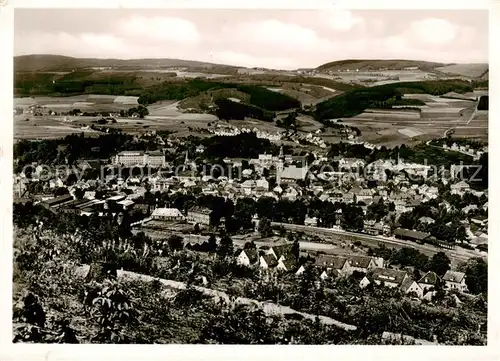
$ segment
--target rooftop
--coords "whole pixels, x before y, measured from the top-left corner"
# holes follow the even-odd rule
[[[462,281],[465,277],[465,273],[456,271],[452,271],[448,270],[443,277],[444,282],[445,281],[452,282],[461,283]]]

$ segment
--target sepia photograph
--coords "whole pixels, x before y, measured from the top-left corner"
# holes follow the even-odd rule
[[[13,103],[12,206],[12,344],[147,344],[487,346],[488,325],[488,200],[489,10],[460,9],[429,10],[267,9],[153,9],[15,8],[14,13]]]

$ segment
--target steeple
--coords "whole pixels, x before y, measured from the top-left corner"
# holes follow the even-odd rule
[[[283,147],[281,144],[279,154],[279,159],[283,159],[284,158],[283,151]]]
[[[188,150],[186,150],[186,152],[184,164],[187,165],[189,164]]]

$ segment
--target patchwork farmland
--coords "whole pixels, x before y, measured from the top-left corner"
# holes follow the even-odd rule
[[[362,138],[369,142],[382,145],[392,146],[404,143],[409,144],[420,141],[424,141],[443,136],[447,130],[453,129],[456,135],[462,137],[467,137],[484,140],[488,138],[488,111],[475,111],[477,104],[474,94],[470,94],[470,100],[439,97],[426,94],[406,94],[403,98],[422,100],[426,104],[414,109],[367,109],[363,113],[353,117],[344,119],[344,123],[350,125],[358,127],[362,132]]]

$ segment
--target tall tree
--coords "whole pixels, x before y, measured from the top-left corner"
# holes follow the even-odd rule
[[[259,225],[258,229],[262,237],[268,237],[272,235],[273,233],[270,220],[267,218],[262,218],[259,223]]]
[[[298,239],[295,239],[292,245],[291,252],[292,256],[293,256],[295,261],[297,262],[299,261],[300,253],[300,245]]]
[[[439,252],[435,254],[434,254],[430,260],[427,268],[432,271],[433,271],[440,276],[443,276],[450,268],[451,262],[447,255],[443,252]]]

